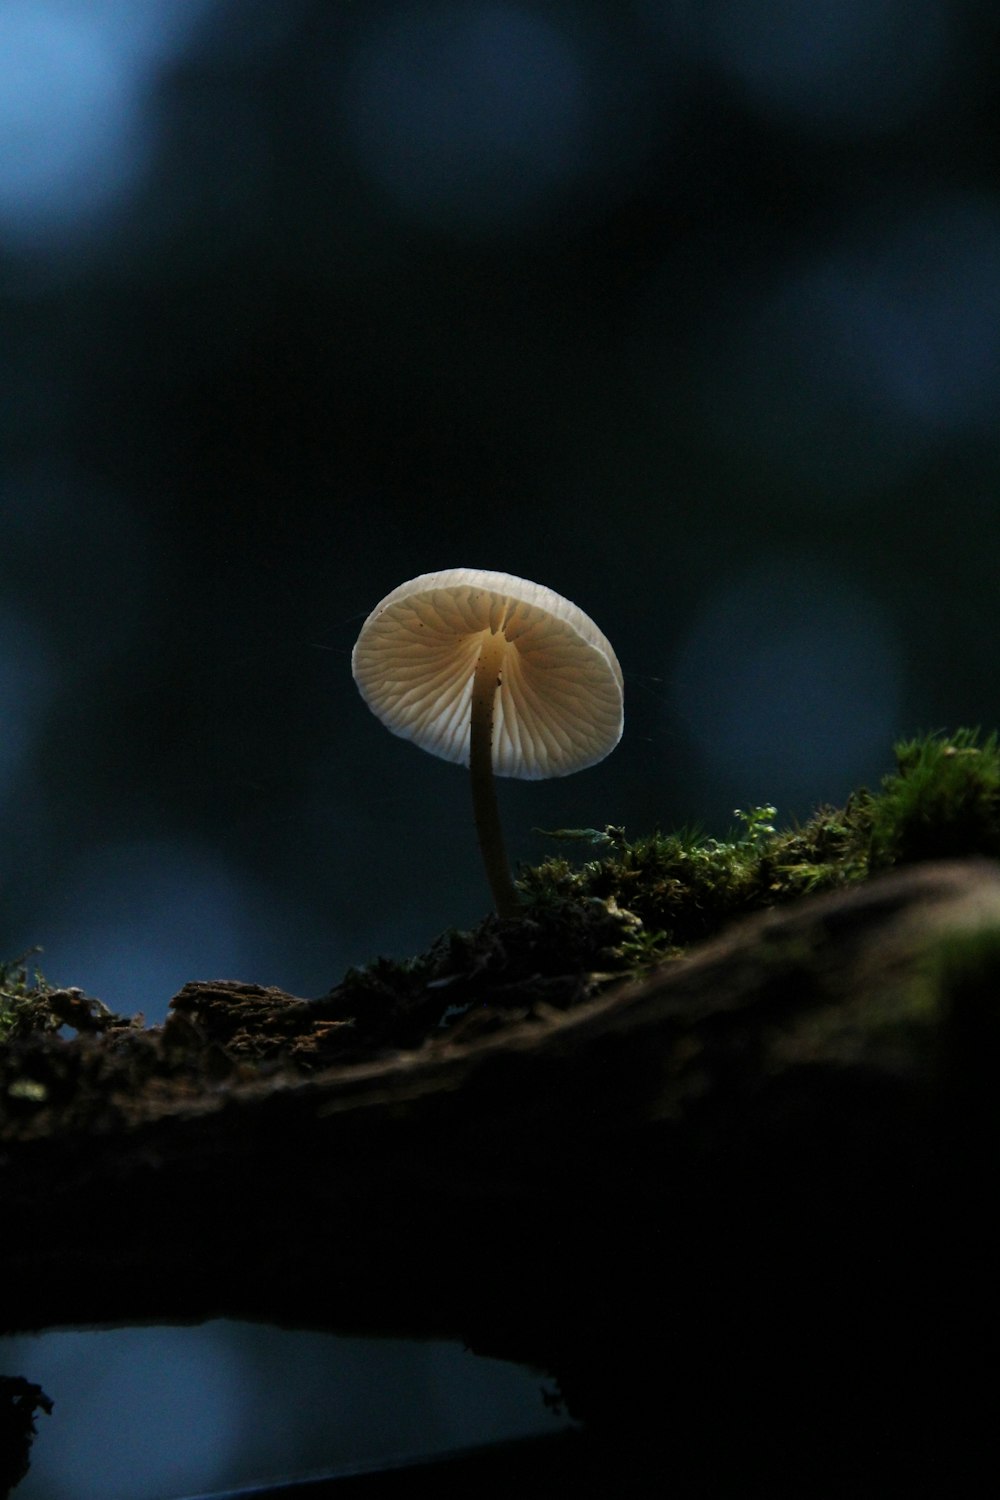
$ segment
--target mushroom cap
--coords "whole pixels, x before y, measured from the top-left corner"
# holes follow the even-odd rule
[[[363,626],[352,655],[352,671],[359,690],[372,710],[390,730],[437,756],[461,764],[469,764],[472,683],[484,634],[502,632],[506,640],[494,710],[492,755],[495,774],[535,780],[568,774],[599,762],[618,744],[623,728],[623,682],[620,666],[606,637],[579,608],[550,589],[506,573],[460,568],[421,575],[390,592],[374,609]]]

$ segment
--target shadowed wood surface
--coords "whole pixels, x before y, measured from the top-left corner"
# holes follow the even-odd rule
[[[997,1164],[994,1094],[997,1012],[981,992],[942,987],[935,953],[940,937],[1000,924],[1000,873],[991,862],[924,864],[746,920],[683,959],[568,1010],[547,1010],[470,1041],[441,1031],[416,1047],[312,1073],[220,1067],[220,1079],[185,1092],[157,1083],[82,1123],[49,1082],[45,1107],[9,1111],[0,1149],[2,1321],[7,1330],[228,1316],[355,1333],[452,1337],[548,1372],[589,1430],[668,1444],[675,1474],[725,1473],[737,1452],[746,1473],[787,1471],[790,1485],[809,1478],[819,1452],[839,1474],[872,1445],[894,1463],[940,1461],[986,1418],[966,1352],[971,1319],[982,1339],[992,1338],[992,1190]],[[189,984],[173,1006],[173,1045],[204,1045],[222,1015],[230,1037],[279,1029],[309,1046],[310,1004],[255,985]],[[82,1031],[74,1041],[52,1038],[66,1079],[84,1070],[92,1081],[122,1038]]]

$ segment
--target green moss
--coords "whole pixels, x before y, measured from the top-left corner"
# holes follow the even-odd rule
[[[639,968],[654,963],[714,934],[737,916],[800,897],[863,880],[871,873],[920,859],[1000,854],[1000,748],[996,734],[981,741],[978,730],[960,729],[950,736],[930,735],[896,745],[897,771],[885,777],[879,790],[858,789],[842,808],[822,807],[800,828],[775,829],[775,808],[766,805],[735,814],[740,823],[723,839],[705,838],[696,831],[654,833],[629,841],[623,829],[611,826],[603,830],[556,830],[559,840],[589,841],[601,854],[576,866],[561,854],[520,872],[519,886],[533,915],[563,901],[602,900],[632,914],[639,924],[623,935],[621,953]]]
[[[868,817],[866,800],[858,798],[842,810],[822,809],[802,828],[777,833],[771,821],[776,810],[768,805],[737,813],[742,825],[723,840],[703,837],[696,832],[654,833],[629,842],[621,829],[609,828],[600,841],[609,852],[576,868],[560,855],[521,872],[519,884],[533,914],[561,901],[601,900],[632,914],[640,923],[623,938],[625,949],[638,963],[655,962],[713,934],[733,918],[792,897],[838,886],[865,873],[867,866]]]
[[[34,948],[12,960],[0,961],[0,1044],[17,1036],[50,1028],[44,1021],[45,999],[49,989],[41,973],[36,968],[28,969],[29,962],[42,950]]]
[[[124,1018],[116,1015],[99,1000],[85,995],[81,990],[55,987],[47,981],[36,967],[29,971],[28,961],[42,950],[35,947],[14,960],[0,961],[0,1044],[56,1032],[67,1026],[78,1032],[101,1032],[132,1024]]]
[[[860,788],[841,808],[821,807],[801,827],[776,828],[776,808],[765,804],[734,813],[735,826],[720,840],[693,830],[648,833],[630,841],[621,827],[554,831],[560,852],[518,874],[523,910],[505,921],[491,915],[469,931],[448,931],[423,954],[399,961],[383,958],[349,973],[327,996],[309,1006],[312,1019],[330,1023],[329,1042],[314,1048],[318,1063],[353,1049],[415,1045],[441,1025],[490,1026],[501,1012],[529,1017],[538,1007],[571,1006],[622,975],[641,973],[721,931],[729,922],[751,912],[859,881],[896,864],[939,856],[1000,855],[1000,751],[996,734],[982,740],[977,731],[963,729],[950,736],[930,735],[896,745],[896,768],[875,792]],[[94,1001],[52,988],[27,971],[26,957],[0,967],[0,1042],[70,1024],[78,1030],[100,1030],[119,1022]],[[573,860],[566,855],[589,849],[593,857]]]
[[[871,842],[871,868],[933,858],[966,856],[971,854],[1000,855],[1000,749],[996,733],[981,741],[978,730],[960,729],[953,736],[931,735],[896,745],[897,773],[884,779],[882,792],[874,803]]]

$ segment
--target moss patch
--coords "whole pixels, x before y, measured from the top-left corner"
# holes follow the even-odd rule
[[[654,832],[629,840],[622,828],[557,832],[560,853],[518,874],[522,911],[509,920],[490,916],[470,930],[448,930],[424,953],[402,960],[383,958],[349,972],[325,996],[308,1002],[257,985],[191,984],[175,998],[164,1027],[144,1029],[140,1018],[124,1019],[76,990],[55,988],[29,967],[30,954],[0,967],[0,1123],[40,1126],[47,1110],[60,1112],[89,1093],[101,1117],[126,1115],[137,1092],[162,1094],[164,1100],[263,1071],[286,1069],[298,1074],[447,1040],[458,1042],[578,1004],[625,977],[637,976],[717,934],[739,916],[864,880],[870,873],[920,859],[1000,854],[1000,751],[996,737],[964,730],[903,742],[896,747],[896,768],[875,792],[860,788],[842,808],[822,807],[801,827],[776,829],[774,807],[763,806],[736,813],[736,826],[721,840],[692,831]],[[974,967],[977,995],[993,984],[997,970],[994,947],[963,954],[937,977],[933,986],[958,994]],[[589,847],[593,857],[571,860],[564,851]]]
[[[979,854],[1000,857],[1000,750],[996,733],[982,739],[978,730],[965,729],[950,736],[932,735],[896,745],[897,773],[884,779],[881,792],[872,802],[871,850],[870,861],[872,869],[921,860]]]

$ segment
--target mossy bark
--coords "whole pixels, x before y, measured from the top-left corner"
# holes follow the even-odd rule
[[[655,1453],[664,1480],[680,1486],[767,1482],[774,1493],[838,1494],[862,1466],[871,1486],[944,1464],[951,1484],[992,1423],[970,1347],[994,1340],[996,966],[962,967],[961,944],[1000,927],[1000,874],[991,862],[923,865],[748,919],[646,979],[558,1009],[544,999],[484,1032],[414,1034],[411,1045],[316,1067],[331,1020],[312,1004],[253,985],[188,985],[156,1034],[107,1026],[20,1050],[21,1070],[38,1088],[10,1101],[0,1151],[2,1322],[9,1329],[233,1316],[356,1333],[451,1337],[549,1372],[603,1454]],[[115,1057],[147,1070],[130,1093]]]

